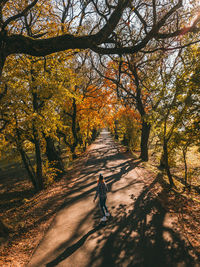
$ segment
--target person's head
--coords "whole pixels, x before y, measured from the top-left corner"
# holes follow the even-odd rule
[[[100,173],[98,182],[103,182],[104,180],[103,179],[103,175],[101,174]]]

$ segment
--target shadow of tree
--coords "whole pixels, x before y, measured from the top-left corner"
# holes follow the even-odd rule
[[[160,267],[195,266],[195,260],[191,252],[191,248],[185,242],[178,232],[165,223],[167,213],[158,200],[159,195],[155,196],[151,194],[150,190],[157,182],[159,177],[157,177],[152,184],[144,189],[136,199],[131,195],[132,200],[129,205],[125,204],[113,207],[112,212],[113,217],[110,218],[105,227],[99,227],[99,210],[95,208],[93,229],[85,234],[77,241],[73,243],[77,238],[77,230],[82,224],[86,223],[87,219],[90,214],[85,214],[84,218],[77,226],[70,239],[59,245],[55,250],[59,255],[45,266],[51,267],[55,266],[69,257],[76,251],[86,244],[88,237],[96,233],[98,236],[96,244],[90,257],[90,262],[87,266],[121,266],[126,267],[137,266]],[[95,149],[91,151],[84,168],[80,173],[79,182],[72,187],[70,192],[65,195],[66,200],[61,208],[66,207],[81,199],[83,200],[90,194],[95,191],[95,186],[96,182],[91,176],[97,174],[100,170],[104,169],[105,173],[108,169],[112,174],[105,178],[110,187],[128,173],[140,164],[139,160],[126,159],[120,151],[113,146],[109,139],[106,144],[112,149],[103,148]],[[110,161],[115,161],[113,167],[107,165]],[[141,183],[133,180],[127,186],[131,186],[135,183]],[[101,138],[98,141],[100,145],[104,140]],[[117,164],[117,159],[124,161]],[[117,190],[124,190],[123,186]],[[86,177],[90,178],[85,182]],[[74,196],[73,194],[79,192]]]
[[[154,267],[161,266],[195,266],[195,260],[191,253],[191,247],[185,243],[185,242],[177,232],[165,224],[166,210],[161,205],[157,198],[150,193],[149,189],[158,181],[155,179],[151,186],[145,189],[131,206],[124,205],[120,205],[112,211],[114,217],[109,220],[93,252],[89,266],[96,266],[98,260],[98,266],[144,266]],[[101,264],[99,265],[99,261],[101,258]],[[98,223],[96,220],[95,225]]]
[[[99,224],[100,215],[101,213],[99,208],[95,208],[94,210],[91,210],[91,212],[85,215],[85,217],[79,224],[74,232],[75,234],[68,240],[60,245],[59,247],[55,248],[55,251],[59,251],[62,250],[76,238],[76,235],[77,231],[81,225],[85,222],[90,214],[90,213],[94,213],[94,220],[97,222],[93,230],[90,231],[85,235],[78,241],[78,244],[75,243],[75,244],[67,248],[63,253],[50,263],[48,264],[54,264],[58,261],[59,262],[70,256],[72,253],[70,255],[69,251],[73,251],[73,253],[79,248],[80,248],[79,244],[83,245],[89,235],[90,235],[102,228]],[[93,185],[97,183],[94,181],[87,184],[85,185],[79,184],[73,188],[71,192],[64,197],[69,196],[66,200],[62,205],[59,210],[63,209],[77,201],[84,198],[96,190],[96,187],[86,188]],[[119,173],[107,177],[107,180],[110,188],[113,183],[114,183],[119,180],[122,176],[123,175],[137,166],[140,162],[140,161],[135,162],[134,164],[132,160],[128,160],[121,164],[119,166]],[[80,191],[81,193],[75,197],[73,195],[71,198],[69,197],[72,192],[78,192]],[[82,189],[86,189],[86,191],[82,192]],[[50,266],[56,266],[54,265],[47,265]]]
[[[92,186],[95,185],[96,185],[96,180],[93,179],[93,180],[85,184],[83,180],[83,184],[80,182],[73,187],[70,191],[71,192],[67,192],[65,196],[66,200],[61,207],[61,209],[68,205],[73,203],[80,199],[85,197],[86,196],[87,196],[96,190],[96,186]],[[114,168],[119,171],[117,172],[112,175],[106,177],[105,180],[109,188],[111,188],[113,183],[117,182],[118,181],[122,178],[122,176],[128,173],[139,165],[141,161],[140,160],[136,161],[132,160],[127,160],[122,163],[114,167]],[[79,192],[81,193],[74,197],[73,194],[77,192]],[[88,171],[87,176],[91,174],[91,172],[89,172]],[[94,170],[94,173],[96,173],[96,170]],[[73,196],[70,198],[71,194]]]
[[[190,266],[198,266],[192,254],[191,248],[181,237],[179,233],[174,230],[168,225],[165,224],[166,211],[162,206],[158,200],[159,195],[155,196],[151,194],[150,190],[157,182],[156,178],[151,185],[143,190],[136,200],[132,194],[132,203],[129,205],[120,205],[112,210],[113,217],[109,219],[105,227],[99,226],[99,219],[98,210],[95,210],[94,217],[94,228],[84,235],[76,242],[72,246],[67,246],[69,242],[62,244],[62,248],[67,247],[58,257],[47,264],[46,267],[53,267],[66,259],[70,256],[82,246],[84,245],[88,237],[96,232],[98,233],[98,238],[96,246],[93,250],[88,266],[123,266],[130,267],[134,266],[155,267],[160,266],[165,267]],[[162,190],[159,194],[163,194]]]
[[[99,225],[100,210],[97,208],[91,211],[93,214],[95,211],[94,219],[98,222],[91,231],[90,231],[81,238],[80,237],[79,241],[70,246],[68,245],[76,238],[75,233],[77,232],[75,229],[74,234],[70,239],[62,243],[59,247],[55,248],[55,251],[63,251],[59,256],[47,264],[47,266],[56,266],[59,262],[63,261],[71,255],[84,244],[88,237],[103,227]],[[92,186],[96,184],[96,180],[92,179],[94,180],[89,180],[86,184],[80,182],[73,187],[70,192],[65,195],[66,200],[61,207],[62,209],[68,206],[81,199],[83,199],[96,190],[96,186]],[[128,159],[117,165],[115,165],[115,173],[112,175],[106,177],[106,180],[109,186],[110,187],[124,175],[139,165],[140,161],[136,161]],[[87,166],[82,172],[81,170],[80,177],[83,173],[89,175],[91,174],[91,168],[89,171]],[[88,218],[89,214],[86,214],[85,218],[79,224],[76,229],[79,229],[80,225],[82,225],[87,218]],[[111,160],[111,158],[109,157],[105,157],[101,160],[103,163]],[[76,197],[72,194],[77,192],[81,192]],[[125,159],[122,155],[117,153],[121,159]],[[114,159],[119,157],[115,155]],[[94,174],[96,171],[94,168]],[[90,166],[89,163],[86,165]],[[84,179],[83,177],[83,181],[85,181]]]
[[[190,192],[194,191],[195,192],[200,193],[200,186],[198,185],[194,185],[190,182],[187,181],[186,189],[187,188],[191,189],[190,190]],[[185,191],[185,183],[184,178],[178,176],[174,174],[173,175],[173,179],[176,180],[182,185],[183,191]]]
[[[50,262],[45,265],[48,267],[53,267],[55,266],[70,256],[78,249],[83,245],[89,236],[93,234],[101,228],[102,226],[98,225],[100,226],[98,226],[91,230],[75,243],[71,246],[66,248],[63,253],[58,256],[57,258]]]

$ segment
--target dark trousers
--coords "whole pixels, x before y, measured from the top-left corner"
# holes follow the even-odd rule
[[[106,197],[101,198],[99,199],[100,203],[99,201],[100,205],[100,207],[104,217],[105,215],[105,211],[108,212],[108,210],[106,206]]]

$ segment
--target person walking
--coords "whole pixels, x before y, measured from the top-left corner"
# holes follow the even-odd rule
[[[100,173],[98,182],[95,196],[93,201],[95,202],[95,201],[98,195],[99,197],[99,202],[100,206],[103,216],[101,219],[101,221],[105,222],[110,215],[110,213],[108,211],[106,204],[107,194],[108,188],[103,178],[103,175],[101,174]]]

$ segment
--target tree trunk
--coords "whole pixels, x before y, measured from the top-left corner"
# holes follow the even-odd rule
[[[185,176],[184,178],[185,188],[189,187],[188,188],[190,192],[190,186],[188,184],[187,178],[188,174],[188,170],[186,156],[186,151],[188,150],[184,149],[182,150],[183,154],[184,164],[185,172]]]
[[[142,121],[141,140],[140,146],[141,150],[140,158],[144,161],[148,161],[148,140],[149,138],[151,125],[146,121],[145,120],[146,113],[145,111],[145,107],[142,100],[141,92],[141,88],[136,65],[134,65],[134,66],[132,69],[133,74],[135,78],[136,92],[136,102],[137,108],[140,114]]]
[[[93,128],[92,131],[92,137],[91,138],[93,142],[96,138],[98,134],[98,132],[96,128]]]
[[[36,126],[36,123],[35,118],[32,123],[33,134],[34,140],[35,149],[36,165],[36,175],[37,191],[39,191],[43,189],[44,187],[43,179],[42,166],[42,160],[40,143],[40,139],[38,134],[38,130]],[[33,108],[34,112],[38,113],[39,106],[38,105],[38,100],[37,91],[34,91],[32,87],[32,91],[33,101],[32,99]],[[31,68],[31,74],[32,80],[34,83],[35,79],[34,74],[34,70],[32,69]]]
[[[160,159],[160,163],[158,168],[161,170],[165,169],[165,162],[164,158],[164,154],[163,151]]]
[[[129,142],[127,138],[126,133],[125,134],[124,132],[123,137],[122,143],[123,145],[128,147]]]
[[[140,156],[143,161],[148,161],[148,142],[150,133],[151,125],[143,120],[142,122],[142,126],[141,141],[140,145],[141,151],[141,152]]]
[[[42,160],[41,153],[40,142],[37,130],[34,125],[33,123],[33,132],[35,148],[36,164],[36,177],[37,187],[37,191],[39,191],[43,189],[44,187],[42,172]]]
[[[114,128],[114,136],[117,141],[119,137],[118,134],[118,122],[116,119],[114,122],[115,127]]]
[[[164,139],[163,150],[163,154],[165,165],[165,170],[166,170],[170,185],[170,187],[173,187],[174,185],[173,179],[170,171],[168,156],[168,152],[167,141],[168,140]]]
[[[76,101],[77,100],[73,99],[73,107],[72,122],[72,132],[74,140],[72,145],[71,148],[72,155],[73,159],[77,157],[75,150],[78,144],[77,130],[76,125],[76,120],[77,112]]]
[[[0,220],[0,237],[4,237],[4,238],[8,237],[10,230],[8,227],[7,228],[1,219]]]
[[[22,149],[24,148],[20,147],[18,149],[20,153],[22,160],[23,163],[26,170],[28,174],[28,176],[34,187],[35,191],[37,191],[37,184],[35,180],[35,174],[33,173],[33,169],[30,165],[30,162],[27,155],[26,156],[26,152]]]
[[[53,167],[59,170],[57,173],[57,177],[60,177],[64,172],[64,167],[61,158],[56,150],[54,142],[52,138],[48,136],[49,137],[45,137],[46,143],[46,154],[49,161]]]
[[[4,47],[4,44],[3,39],[0,43],[0,79],[3,71],[3,68],[5,63],[6,57],[4,50],[2,47],[3,45]]]
[[[16,142],[17,148],[21,156],[22,161],[30,179],[30,180],[32,183],[35,190],[36,192],[37,190],[37,186],[35,178],[35,173],[32,166],[30,161],[27,155],[26,154],[25,150],[24,150],[22,145],[22,141],[19,129],[18,128],[18,122],[16,114],[15,113],[16,127]]]

